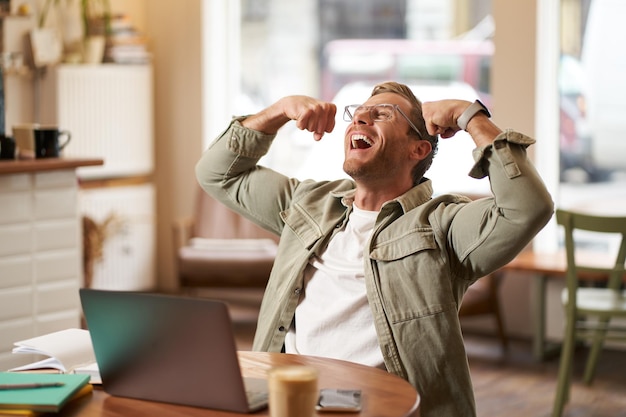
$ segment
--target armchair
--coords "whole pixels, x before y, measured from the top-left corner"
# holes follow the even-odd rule
[[[184,292],[197,292],[201,289],[209,290],[213,298],[222,298],[226,301],[243,302],[250,305],[251,298],[255,302],[263,292],[273,264],[276,253],[278,237],[263,229],[228,208],[198,188],[195,208],[192,217],[178,220],[173,224],[173,235],[179,287]]]

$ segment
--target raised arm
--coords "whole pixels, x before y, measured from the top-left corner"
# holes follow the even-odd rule
[[[477,146],[474,155],[476,162],[469,175],[478,178],[489,176],[493,197],[472,202],[461,209],[454,218],[448,238],[460,261],[480,274],[484,274],[506,263],[528,244],[550,219],[554,210],[553,202],[544,184],[527,155],[526,148],[536,141],[520,133],[509,130],[503,131],[490,120],[487,113],[478,110],[471,118],[464,117],[462,122]],[[459,119],[472,103],[461,100],[445,100],[423,103],[423,112],[429,134],[438,134],[443,138],[451,138],[460,130]]]
[[[299,182],[276,171],[258,165],[259,159],[267,153],[279,129],[292,119],[300,129],[312,131],[316,140],[320,139],[325,132],[330,132],[334,128],[336,107],[332,104],[304,96],[289,96],[279,100],[257,114],[232,120],[230,125],[205,151],[196,166],[196,176],[201,187],[208,193],[229,207],[269,230],[279,233],[283,223],[275,214],[283,210]]]
[[[298,128],[302,130],[306,130],[314,133],[315,140],[320,140],[324,133],[333,131],[335,123],[336,106],[334,104],[322,101],[306,96],[289,96],[281,99],[272,105],[256,114],[249,117],[242,121],[242,126],[268,134],[276,134],[281,127],[291,120],[295,121]]]
[[[464,100],[440,100],[442,101],[428,102],[423,103],[422,110],[428,132],[432,135],[440,135],[441,138],[449,138],[455,135],[461,129],[458,124],[463,113],[469,109],[472,103]],[[487,113],[478,110],[467,122],[466,130],[470,135],[474,141],[477,147],[485,146],[492,143],[502,130],[491,121]]]

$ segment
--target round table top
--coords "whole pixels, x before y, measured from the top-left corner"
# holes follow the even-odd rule
[[[291,365],[306,365],[315,367],[319,372],[319,388],[358,389],[362,390],[362,411],[351,415],[362,417],[373,416],[412,416],[419,416],[420,397],[414,388],[406,381],[383,370],[345,361],[311,356],[258,352],[238,352],[242,374],[246,377],[266,378],[267,371],[274,366]],[[182,416],[191,417],[231,417],[239,414],[215,410],[198,408],[112,396],[97,387],[92,394],[74,401],[66,405],[60,414],[61,416],[102,417],[120,417],[124,416],[141,417],[155,416],[166,417]],[[318,415],[325,417],[339,416],[346,417],[346,413],[335,413],[325,412]],[[251,414],[257,416],[269,416],[268,408]]]

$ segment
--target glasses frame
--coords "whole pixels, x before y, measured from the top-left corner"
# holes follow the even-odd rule
[[[352,122],[354,117],[353,112],[350,111],[350,109],[357,110],[361,108],[367,111],[373,122],[390,120],[392,119],[376,119],[373,117],[371,112],[373,108],[380,106],[384,106],[392,108],[401,114],[406,120],[410,126],[417,134],[420,139],[424,139],[421,133],[414,124],[405,113],[401,109],[398,104],[381,103],[379,104],[370,105],[354,104],[348,105],[344,107],[344,112],[343,117],[344,121],[348,122]]]

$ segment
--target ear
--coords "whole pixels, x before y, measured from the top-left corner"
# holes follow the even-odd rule
[[[420,161],[424,159],[429,155],[432,150],[432,146],[430,142],[426,140],[416,140],[411,146],[411,152],[410,157],[412,159]]]

